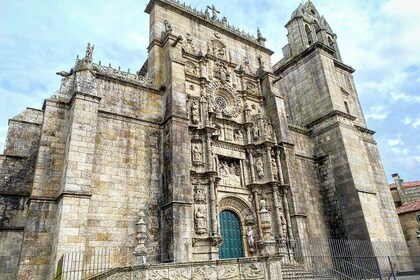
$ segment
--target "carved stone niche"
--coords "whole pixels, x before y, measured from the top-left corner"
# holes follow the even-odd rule
[[[200,185],[196,185],[194,188],[194,202],[197,204],[205,204],[206,202],[206,191],[205,186]]]
[[[211,41],[211,52],[215,57],[226,60],[227,56],[226,55],[226,46],[219,40],[215,39]]]
[[[194,223],[195,233],[199,235],[206,233],[207,233],[207,214],[206,207],[204,206],[199,205],[195,207],[194,218],[195,216]]]
[[[198,65],[191,61],[186,61],[185,64],[185,73],[188,75],[195,77],[199,77],[200,73],[199,72],[200,69]]]
[[[198,99],[191,99],[190,104],[190,109],[191,123],[195,125],[197,125],[200,121],[200,103]]]
[[[252,95],[260,95],[260,93],[258,89],[258,86],[255,84],[251,82],[246,82],[244,86],[246,88],[244,88],[247,94]]]
[[[219,156],[218,172],[220,177],[221,177],[220,185],[239,187],[241,187],[241,169],[240,160],[238,159],[231,158]]]
[[[191,144],[192,162],[194,166],[200,166],[204,165],[203,156],[203,147],[202,143],[198,142],[199,143],[193,143]]]
[[[185,40],[182,41],[182,48],[184,52],[196,55],[197,53],[196,47],[194,46],[192,36],[190,33],[186,33]]]

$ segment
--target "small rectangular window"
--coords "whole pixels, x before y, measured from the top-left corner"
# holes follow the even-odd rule
[[[349,107],[347,102],[344,102],[345,107],[347,114],[351,114],[350,113]]]

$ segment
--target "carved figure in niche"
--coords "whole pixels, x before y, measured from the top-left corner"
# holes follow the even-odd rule
[[[320,178],[322,182],[325,182],[327,180],[328,176],[328,166],[326,162],[324,162],[320,167]]]
[[[250,62],[248,58],[246,57],[244,57],[244,60],[242,65],[241,66],[242,70],[249,74],[253,73],[252,72],[250,65]]]
[[[273,174],[274,180],[278,180],[278,171],[276,162],[274,158],[271,158],[271,162]]]
[[[250,83],[247,83],[246,86],[246,92],[249,94],[258,95],[259,93],[257,88],[254,84]]]
[[[227,162],[223,161],[220,161],[220,165],[219,170],[220,174],[226,176],[229,174],[229,168]]]
[[[196,203],[204,203],[206,202],[206,198],[205,193],[203,188],[197,186],[195,189],[195,192],[194,199]]]
[[[249,252],[253,253],[254,251],[255,244],[254,233],[251,226],[248,226],[246,234],[247,238],[248,248]]]
[[[202,151],[200,146],[198,145],[194,145],[193,152],[193,162],[200,163],[202,162]]]
[[[283,237],[286,237],[287,233],[287,225],[285,217],[283,213],[281,211],[280,215],[281,225]]]
[[[185,69],[186,73],[187,73],[194,76],[198,76],[199,72],[198,74],[198,67],[196,67],[193,63],[189,62],[188,61],[185,65]]]
[[[258,140],[260,137],[260,132],[259,128],[257,124],[254,124],[253,127],[253,136],[254,140]]]
[[[203,207],[197,207],[195,214],[195,230],[197,234],[202,234],[207,232],[206,224],[205,220],[206,216],[205,211]]]
[[[224,44],[218,40],[213,40],[212,43],[212,47],[213,55],[219,58],[225,58],[226,54],[226,48]]]
[[[223,62],[217,62],[214,69],[214,77],[219,79],[223,82],[227,82],[230,81],[230,75],[225,66]]]
[[[264,171],[263,164],[260,156],[256,161],[257,174],[260,179],[262,179],[264,176]]]
[[[168,20],[166,20],[164,21],[165,29],[166,34],[171,34],[172,30],[171,24],[170,24]]]
[[[260,212],[264,212],[267,211],[266,206],[266,201],[263,199],[261,199],[260,202]]]
[[[186,41],[183,42],[183,44],[182,48],[185,52],[189,53],[196,54],[196,50],[192,42],[192,38],[191,34],[187,33],[186,36]]]
[[[198,101],[193,101],[191,107],[191,112],[192,120],[193,124],[198,124],[199,120],[199,108],[197,102]]]
[[[264,122],[264,126],[266,134],[266,138],[269,140],[271,140],[272,136],[271,136],[273,131],[272,129],[272,125],[270,121],[271,120],[267,120]]]
[[[234,136],[234,140],[237,141],[243,141],[243,132],[239,129],[235,131]]]

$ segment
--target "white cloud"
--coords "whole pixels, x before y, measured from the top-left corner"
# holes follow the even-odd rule
[[[399,138],[393,139],[389,139],[387,143],[388,145],[388,146],[392,147],[402,145],[404,144],[400,137]]]
[[[420,126],[420,118],[417,118],[412,124],[413,127],[416,128]]]
[[[383,120],[387,118],[388,112],[387,112],[385,107],[383,106],[378,106],[376,107],[372,107],[365,115],[366,119],[377,120]]]
[[[409,153],[409,149],[407,148],[393,147],[389,149],[396,155],[399,156],[407,156]]]
[[[402,122],[403,124],[408,125],[412,123],[412,118],[411,118],[408,116],[406,116],[404,120]]]
[[[397,92],[391,92],[391,96],[394,101],[403,101],[413,103],[420,103],[420,96],[417,96],[409,95],[403,92],[395,93]]]

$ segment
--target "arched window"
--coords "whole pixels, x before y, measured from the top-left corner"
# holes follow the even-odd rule
[[[333,55],[334,58],[337,58],[337,53],[336,53],[337,51],[335,47],[335,43],[334,42],[330,36],[328,36],[328,45],[335,51]]]
[[[229,210],[225,210],[220,213],[219,217],[220,225],[220,229],[223,242],[221,247],[219,250],[219,259],[236,258],[243,257],[244,255],[242,242],[241,225],[240,221],[236,214]]]
[[[332,39],[330,38],[332,37],[328,37],[328,44],[331,48],[335,49],[334,43]]]
[[[308,43],[308,45],[311,45],[313,42],[312,33],[308,25],[305,25],[305,29],[307,37]]]

